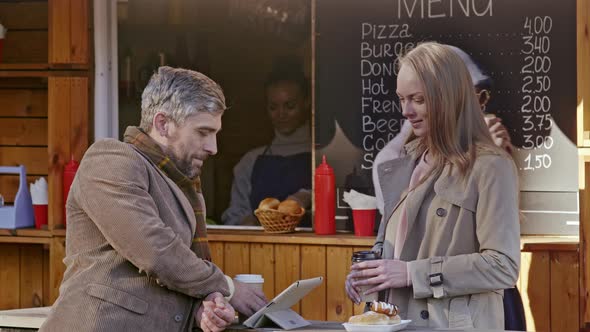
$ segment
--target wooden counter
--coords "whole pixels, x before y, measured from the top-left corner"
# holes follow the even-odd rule
[[[208,230],[208,237],[209,241],[238,242],[243,242],[247,237],[247,242],[252,243],[272,243],[295,244],[318,245],[353,246],[372,246],[375,240],[375,236],[365,236],[361,237],[348,233],[339,233],[335,235],[317,235],[312,232],[299,232],[279,234],[273,234],[260,231],[223,230],[222,230]]]
[[[261,231],[208,230],[213,260],[227,275],[233,276],[240,273],[262,274],[265,280],[264,290],[267,297],[271,298],[287,287],[295,280],[321,276],[325,277],[325,282],[293,308],[308,320],[345,321],[351,315],[361,312],[362,308],[354,305],[346,296],[343,285],[351,264],[350,259],[353,251],[370,249],[375,237],[358,237],[345,233],[328,236],[318,236],[310,232],[300,232],[284,234],[268,234]],[[521,291],[525,305],[528,330],[549,331],[578,331],[579,311],[571,308],[578,308],[579,298],[579,274],[578,237],[522,236],[521,241],[521,271],[517,286]],[[23,229],[16,231],[0,231],[0,276],[6,276],[0,279],[0,310],[51,304],[55,300],[65,266],[61,262],[65,254],[65,230],[44,231]]]
[[[374,237],[358,237],[346,233],[328,236],[319,236],[309,232],[300,232],[284,234],[268,234],[261,231],[217,230],[209,230],[209,237],[214,261],[228,275],[233,276],[240,273],[249,273],[262,274],[265,280],[264,289],[266,296],[270,298],[288,286],[294,280],[320,276],[324,276],[325,282],[293,308],[308,320],[345,321],[350,315],[359,313],[363,308],[353,305],[344,292],[344,280],[350,268],[350,259],[353,251],[370,249],[374,241]],[[517,285],[521,291],[525,307],[528,330],[547,331],[579,331],[579,311],[571,308],[578,308],[579,296],[579,278],[578,237],[522,236],[521,241],[521,272]]]
[[[375,240],[375,236],[365,236],[361,237],[348,233],[339,233],[335,235],[317,235],[312,232],[299,232],[280,234],[273,234],[260,231],[253,231],[208,229],[208,235],[209,241],[236,242],[244,242],[246,237],[248,243],[271,243],[325,245],[348,246],[372,246]],[[544,251],[548,250],[567,251],[577,251],[579,246],[579,240],[578,236],[542,236],[526,235],[521,237],[521,251]]]

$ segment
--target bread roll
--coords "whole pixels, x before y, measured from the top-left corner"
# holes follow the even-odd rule
[[[278,205],[278,211],[287,214],[299,214],[301,211],[301,207],[297,201],[290,199],[286,199]]]
[[[266,198],[262,200],[259,204],[258,208],[261,209],[271,209],[276,210],[279,206],[280,202],[278,199],[270,197],[271,198]]]
[[[390,317],[390,316],[384,314],[378,313],[372,311],[368,311],[362,314],[350,317],[348,322],[352,324],[365,325],[389,325],[399,323],[401,320],[399,316]]]

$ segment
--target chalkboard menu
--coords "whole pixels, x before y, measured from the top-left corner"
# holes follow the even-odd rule
[[[396,93],[396,77],[398,57],[422,41],[436,41],[464,49],[493,81],[491,99],[485,111],[500,117],[510,133],[515,149],[513,156],[520,173],[521,207],[527,218],[523,225],[523,233],[577,233],[578,212],[576,203],[572,208],[570,198],[578,191],[577,152],[574,142],[576,135],[576,0],[316,0],[316,112],[316,156],[325,154],[335,169],[339,197],[337,214],[344,225],[348,216],[346,204],[341,202],[342,192],[351,188],[372,194],[371,170],[375,156],[399,131],[404,120]]]

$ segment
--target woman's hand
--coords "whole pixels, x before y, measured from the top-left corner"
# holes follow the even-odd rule
[[[358,296],[358,292],[361,286],[369,286],[364,294],[370,294],[390,288],[400,288],[410,286],[412,281],[408,279],[408,271],[407,262],[397,260],[384,259],[380,260],[373,260],[352,264],[351,271],[347,277],[347,285],[348,285],[350,279],[350,293],[347,286],[347,292],[352,299],[360,301],[360,296],[355,298],[352,291],[356,291]],[[353,297],[350,296],[352,292]]]
[[[221,293],[216,292],[208,295],[203,301],[197,312],[196,316],[199,327],[206,332],[218,332],[222,331],[234,321],[235,315],[235,310],[225,299]]]
[[[347,276],[345,282],[345,289],[348,296],[355,304],[360,304],[361,299],[359,293],[360,293],[360,289],[352,286],[353,281],[352,274],[352,270]]]

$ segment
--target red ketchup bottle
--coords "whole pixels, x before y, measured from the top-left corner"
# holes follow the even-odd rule
[[[335,191],[335,178],[333,168],[327,164],[325,154],[322,158],[322,163],[316,168],[315,177],[315,214],[314,219],[315,229],[315,233],[319,235],[328,235],[336,233],[335,216],[335,206],[336,202]]]
[[[64,166],[63,173],[63,215],[64,227],[66,224],[66,216],[65,207],[70,188],[74,179],[76,172],[79,167],[79,163],[74,160],[72,156],[70,161]]]

